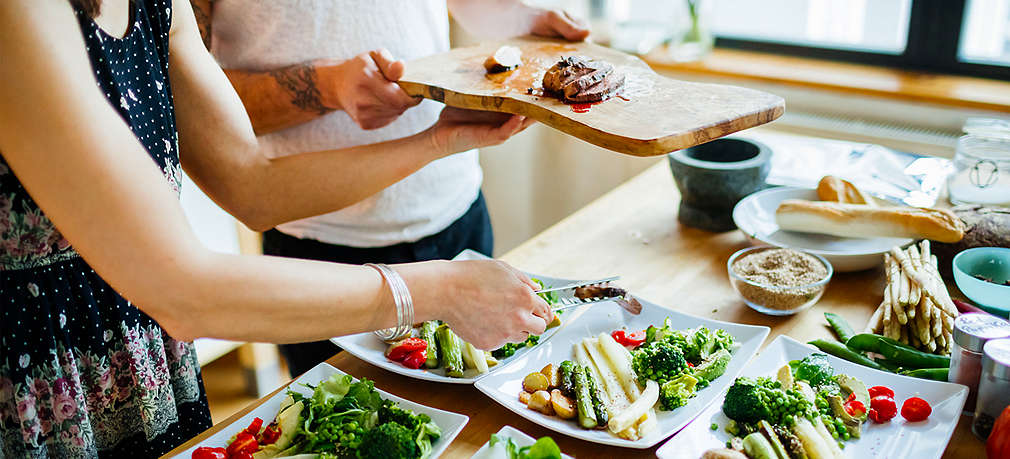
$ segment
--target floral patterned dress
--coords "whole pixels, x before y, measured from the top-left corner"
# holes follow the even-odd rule
[[[173,339],[152,319],[119,295],[77,254],[27,193],[0,153],[0,459],[28,457],[150,457],[160,455],[209,427],[210,418],[193,344]],[[166,176],[166,182],[149,186],[169,186],[178,191],[180,174],[174,112],[167,71],[172,0],[133,0],[130,29],[122,39],[108,35],[83,13],[77,13],[97,83]]]

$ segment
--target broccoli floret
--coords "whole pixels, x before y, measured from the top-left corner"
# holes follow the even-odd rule
[[[688,368],[686,360],[680,348],[667,341],[657,341],[638,349],[632,353],[632,366],[640,381],[653,380],[661,385],[685,372]]]
[[[378,411],[379,423],[382,424],[393,422],[397,423],[405,427],[409,430],[414,431],[420,424],[424,424],[431,421],[430,417],[424,414],[417,414],[399,407],[395,402],[388,400],[384,400]]]
[[[415,459],[421,457],[421,452],[411,431],[398,423],[381,424],[365,433],[363,440],[357,451],[359,459]]]
[[[765,420],[773,424],[790,423],[786,421],[796,416],[810,417],[813,413],[813,405],[803,397],[801,393],[794,389],[782,390],[779,382],[766,377],[755,378],[739,377],[727,392],[722,409],[728,417],[742,423],[755,423],[761,420]]]
[[[418,414],[400,407],[396,403],[389,400],[384,400],[378,411],[378,419],[380,424],[385,425],[389,423],[396,423],[408,429],[411,433],[420,452],[418,457],[427,457],[431,450],[431,441],[438,439],[441,434],[441,430],[431,419],[427,414]]]
[[[659,401],[663,410],[670,411],[687,404],[688,400],[695,395],[698,379],[688,374],[683,374],[661,385]]]

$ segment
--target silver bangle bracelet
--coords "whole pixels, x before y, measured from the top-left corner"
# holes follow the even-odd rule
[[[375,335],[386,341],[392,341],[407,337],[411,333],[414,321],[414,309],[411,295],[403,278],[394,270],[384,264],[367,263],[366,266],[376,269],[389,287],[393,297],[397,320],[397,324],[395,327],[374,331]]]

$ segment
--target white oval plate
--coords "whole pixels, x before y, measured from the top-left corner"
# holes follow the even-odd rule
[[[918,396],[930,403],[933,411],[925,422],[908,423],[899,414],[888,423],[878,424],[869,421],[863,424],[862,438],[845,442],[845,456],[855,458],[921,459],[941,457],[960,417],[967,394],[967,387],[957,384],[919,379],[875,370],[828,355],[828,359],[836,372],[856,377],[869,387],[883,385],[895,390],[895,401],[900,405],[909,397]],[[722,413],[723,392],[697,419],[657,450],[657,457],[663,459],[697,459],[708,449],[724,447],[731,436],[723,430],[729,419]],[[740,373],[747,377],[774,376],[778,369],[790,361],[803,358],[819,350],[781,334],[770,344]],[[714,422],[720,428],[714,432],[710,427]]]
[[[644,307],[641,314],[636,316],[629,314],[613,302],[596,303],[593,307],[578,312],[578,316],[563,326],[553,339],[534,348],[505,367],[477,381],[475,387],[508,409],[533,422],[559,433],[595,443],[638,449],[649,448],[681,429],[708,406],[733,380],[755,353],[769,332],[769,327],[738,324],[697,317],[663,307],[638,298]],[[651,325],[661,325],[668,316],[675,328],[686,329],[703,325],[710,328],[721,328],[732,334],[740,345],[734,352],[725,374],[700,391],[688,404],[673,411],[657,411],[658,426],[653,432],[636,441],[622,439],[604,430],[588,430],[580,428],[575,422],[541,414],[528,408],[518,400],[523,378],[530,373],[539,371],[548,363],[558,364],[572,358],[572,345],[584,339],[625,327],[630,330],[642,330]]]
[[[440,438],[433,443],[431,458],[439,457],[463,429],[469,420],[468,416],[438,409],[416,403],[391,394],[376,388],[382,398],[396,402],[402,408],[428,415],[442,431]],[[212,447],[226,447],[230,438],[245,428],[257,417],[263,419],[265,424],[270,423],[276,416],[287,391],[283,390],[278,392],[250,412],[206,439],[174,457],[189,459],[197,448],[205,446]],[[317,365],[302,375],[288,386],[292,390],[308,396],[312,391],[303,384],[317,385],[334,374],[347,374],[324,362]]]
[[[912,242],[912,239],[896,238],[848,238],[817,234],[781,230],[776,222],[775,215],[776,209],[783,200],[790,199],[819,200],[814,189],[791,187],[776,187],[754,193],[741,200],[734,208],[733,219],[737,226],[752,242],[780,247],[799,249],[822,256],[829,261],[836,272],[846,272],[863,270],[872,268],[883,263],[883,254],[895,246],[903,246]]]
[[[474,369],[465,370],[463,378],[455,378],[446,376],[443,368],[429,369],[410,369],[398,363],[389,360],[384,353],[387,349],[387,344],[370,332],[334,338],[329,340],[345,351],[373,365],[392,372],[417,379],[454,384],[473,384],[479,379],[495,372],[509,362],[537,347],[519,349],[514,356],[503,359],[496,365],[490,368],[488,373],[482,375],[477,373]],[[547,287],[567,285],[576,281],[527,273],[528,276],[538,279]],[[464,250],[453,260],[476,260],[490,258],[471,250]],[[542,334],[539,343],[544,343],[558,331],[560,327],[555,327]],[[571,311],[579,310],[575,309],[560,315],[563,325],[568,317],[574,317]]]
[[[505,425],[495,434],[501,437],[505,437],[510,438],[520,447],[528,446],[534,444],[536,439],[509,425]],[[490,447],[490,438],[470,459],[509,459],[504,446]],[[562,459],[573,459],[569,455],[562,453]]]

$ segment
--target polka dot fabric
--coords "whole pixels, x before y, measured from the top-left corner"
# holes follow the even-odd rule
[[[212,425],[193,344],[173,339],[153,320],[115,292],[75,251],[38,207],[9,168],[0,153],[0,458],[41,457],[157,457]],[[77,14],[97,84],[164,174],[166,180],[149,186],[169,186],[178,193],[180,180],[177,135],[167,67],[172,0],[132,0],[131,25],[124,38],[111,37],[79,10]]]

